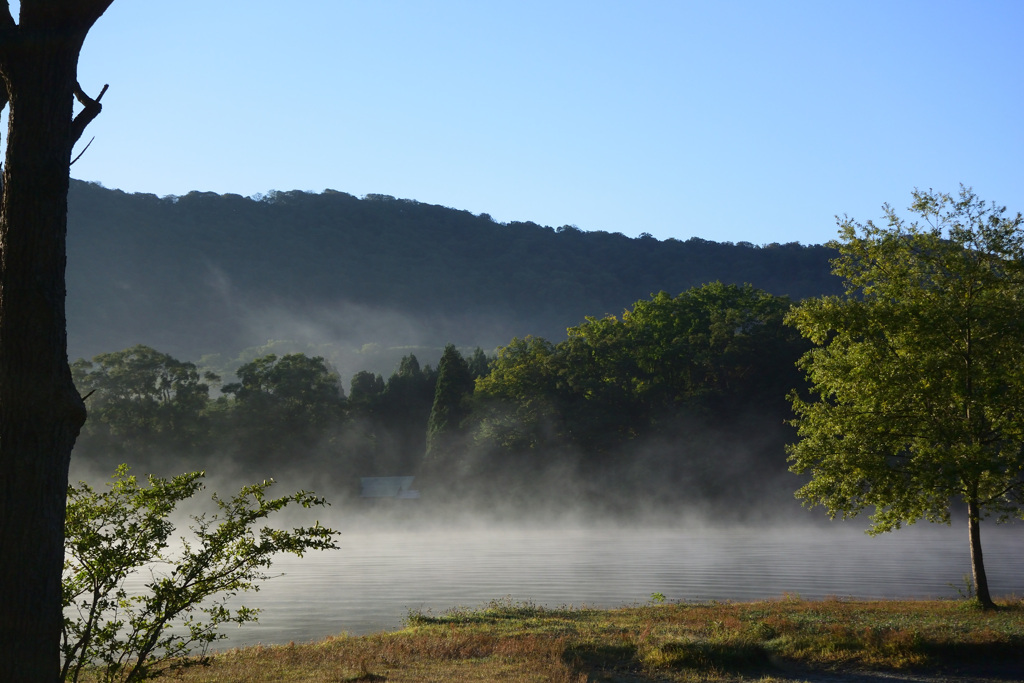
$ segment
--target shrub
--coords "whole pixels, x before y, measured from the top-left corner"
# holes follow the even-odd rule
[[[271,515],[294,503],[306,508],[326,505],[325,501],[304,490],[281,498],[266,498],[272,480],[243,487],[237,495],[225,500],[213,494],[216,512],[191,515],[190,538],[182,537],[175,551],[170,549],[175,526],[169,518],[179,504],[201,491],[204,472],[193,472],[166,479],[151,476],[143,487],[124,464],[117,469],[107,491],[97,492],[84,482],[69,487],[65,529],[65,564],[63,578],[64,628],[62,638],[62,681],[78,681],[84,670],[92,670],[100,681],[125,683],[148,679],[171,667],[199,661],[182,659],[197,649],[204,656],[211,643],[226,637],[216,631],[221,624],[254,622],[259,611],[243,607],[228,609],[227,600],[241,592],[256,590],[275,554],[285,551],[300,556],[307,550],[337,549],[334,530],[318,525],[283,530],[259,525]],[[140,594],[129,594],[125,580],[148,570],[149,578]]]

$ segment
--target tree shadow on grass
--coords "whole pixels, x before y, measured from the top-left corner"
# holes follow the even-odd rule
[[[616,645],[589,644],[570,647],[563,656],[576,670],[587,675],[591,681],[661,681],[665,678],[657,672],[667,670],[689,670],[695,673],[734,674],[756,674],[767,673],[773,670],[768,653],[758,645],[729,645],[703,642],[669,642],[655,648],[645,649],[642,655],[635,645]]]
[[[799,681],[813,683],[947,683],[954,681],[965,683],[999,683],[1024,680],[1024,656],[1019,649],[1008,644],[960,645],[942,652],[933,653],[935,668],[914,671],[825,670],[779,661],[758,644],[722,644],[703,642],[669,642],[641,653],[635,645],[584,644],[570,647],[563,656],[565,661],[591,681],[639,683],[665,681],[665,671],[688,671],[699,676],[704,675],[729,679],[739,676],[755,678],[769,676],[778,681]]]

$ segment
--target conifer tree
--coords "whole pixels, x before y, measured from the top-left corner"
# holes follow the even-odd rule
[[[433,405],[428,422],[426,459],[435,469],[441,459],[451,462],[458,458],[451,450],[458,448],[458,443],[463,432],[463,423],[469,412],[467,397],[473,393],[474,380],[466,361],[453,344],[447,344],[438,365],[438,376]]]

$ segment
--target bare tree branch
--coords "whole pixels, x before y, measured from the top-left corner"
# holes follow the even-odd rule
[[[81,137],[89,123],[97,117],[102,110],[102,106],[100,100],[107,90],[109,86],[105,84],[98,96],[94,100],[84,93],[80,85],[76,81],[74,95],[83,106],[83,110],[73,119],[72,123],[70,143],[72,147]]]
[[[84,154],[95,139],[93,136],[90,140],[78,155],[70,162],[69,166],[77,162]]]

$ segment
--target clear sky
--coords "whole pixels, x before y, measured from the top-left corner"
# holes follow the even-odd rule
[[[521,0],[376,0],[176,0],[116,0],[90,34],[80,60],[80,82],[93,96],[108,82],[103,111],[80,142],[96,138],[71,175],[134,193],[183,194],[193,190],[249,195],[274,189],[388,194],[513,220],[639,235],[728,241],[821,243],[836,236],[835,214],[878,219],[883,201],[904,208],[914,187],[954,191],[964,182],[982,197],[1024,212],[1024,1],[769,1]]]

